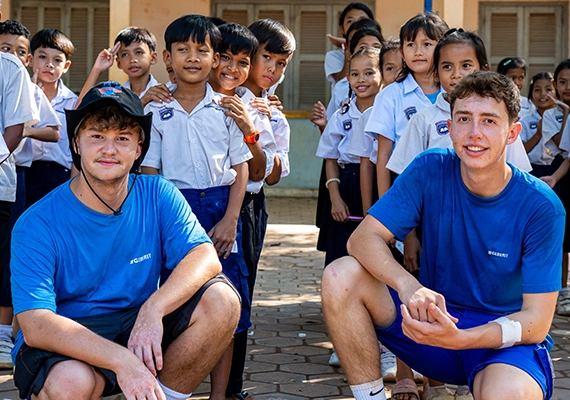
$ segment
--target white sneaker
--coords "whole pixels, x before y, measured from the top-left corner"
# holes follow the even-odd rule
[[[0,341],[0,369],[12,369],[12,364],[11,351],[13,347],[13,343],[10,341]]]
[[[559,315],[565,316],[569,316],[570,314],[570,291],[566,290],[564,290],[559,293],[556,309],[556,313]]]
[[[396,373],[397,369],[396,362],[396,358],[394,354],[386,348],[387,347],[382,346],[381,359],[381,369],[382,377],[384,381],[396,381]]]
[[[333,350],[333,352],[330,357],[329,360],[328,364],[333,367],[341,367],[340,361],[336,352],[336,351]]]

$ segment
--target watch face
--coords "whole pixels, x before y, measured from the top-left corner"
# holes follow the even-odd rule
[[[260,134],[259,133],[255,133],[254,137],[254,141],[257,142],[258,142],[259,138],[260,138]]]

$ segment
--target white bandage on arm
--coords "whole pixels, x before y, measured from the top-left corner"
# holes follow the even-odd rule
[[[490,323],[494,322],[500,325],[502,332],[502,345],[500,349],[511,347],[516,343],[522,341],[522,326],[520,322],[512,320],[506,317],[501,317],[497,319],[489,322]]]

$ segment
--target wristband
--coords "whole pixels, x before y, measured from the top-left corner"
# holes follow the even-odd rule
[[[500,349],[511,347],[516,343],[521,341],[522,337],[522,326],[520,322],[512,320],[506,317],[501,317],[497,319],[489,322],[489,323],[494,322],[500,325],[502,332],[502,345]]]
[[[256,129],[255,131],[248,135],[245,135],[244,138],[244,142],[248,144],[254,144],[258,142],[260,135],[258,131]]]
[[[326,181],[325,186],[328,190],[329,188],[329,183],[336,181],[337,182],[340,184],[340,179],[338,178],[331,178]]]

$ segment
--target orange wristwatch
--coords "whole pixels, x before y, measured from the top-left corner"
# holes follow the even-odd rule
[[[254,144],[258,142],[260,135],[258,131],[256,130],[251,133],[252,134],[246,135],[244,137],[244,142],[248,144]]]

